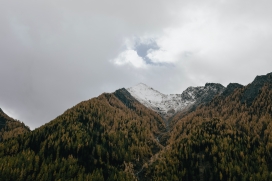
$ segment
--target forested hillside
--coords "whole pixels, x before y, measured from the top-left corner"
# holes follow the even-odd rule
[[[155,161],[148,165],[143,174],[144,180],[272,180],[272,80],[272,73],[265,76],[257,77],[252,83],[245,87],[235,89],[233,93],[228,96],[224,94],[218,96],[206,106],[201,106],[195,111],[178,120],[171,133],[171,137],[168,142],[169,146],[161,152]]]
[[[14,137],[18,136],[17,135],[26,133],[30,131],[29,127],[28,127],[23,123],[16,120],[15,120],[4,113],[0,107],[0,142],[7,139]]]
[[[272,180],[272,73],[262,76],[257,76],[254,81],[246,86],[233,83],[229,84],[222,94],[218,94],[209,102],[205,102],[195,109],[177,113],[170,120],[163,120],[159,114],[144,106],[139,102],[125,89],[120,89],[111,94],[105,93],[98,97],[82,102],[66,111],[57,118],[35,130],[28,133],[15,136],[6,136],[0,144],[0,180],[20,181],[25,180],[39,180],[43,181],[58,180],[144,180],[170,180],[203,181],[210,180],[215,181],[222,180],[226,181],[261,180],[268,181]],[[1,120],[12,119],[3,114]],[[171,125],[166,127],[166,121],[171,121]]]
[[[42,181],[57,180],[134,180],[136,179],[135,173],[140,170],[142,165],[149,160],[151,156],[158,152],[163,147],[155,140],[155,135],[164,130],[165,128],[163,121],[157,114],[140,104],[135,100],[123,89],[115,92],[115,94],[105,94],[87,101],[82,102],[67,111],[56,119],[26,135],[22,135],[2,143],[0,143],[0,180],[38,180]]]

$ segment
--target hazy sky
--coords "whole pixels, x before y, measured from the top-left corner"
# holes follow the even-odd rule
[[[36,0],[0,0],[0,107],[8,114],[14,118],[24,122],[33,129],[38,127],[60,115],[67,109],[80,102],[97,96],[104,92],[111,92],[123,87],[130,87],[140,82],[145,83],[163,93],[180,93],[189,86],[202,86],[207,82],[221,83],[225,86],[231,82],[237,82],[245,85],[251,82],[256,75],[262,75],[272,71],[272,1],[268,0],[190,0],[186,1],[182,0],[115,0],[111,1],[101,0],[48,0],[44,1]]]

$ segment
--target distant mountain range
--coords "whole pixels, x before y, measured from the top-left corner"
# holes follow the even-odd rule
[[[214,83],[207,83],[203,86],[188,88],[180,94],[165,95],[142,83],[130,88],[117,90],[113,93],[104,93],[98,97],[82,102],[69,109],[55,119],[31,132],[24,124],[10,118],[0,110],[1,135],[0,148],[0,180],[188,180],[272,180],[272,73],[268,74],[256,77],[253,82],[245,86],[235,83],[230,83],[227,87]],[[12,122],[15,126],[8,126]]]

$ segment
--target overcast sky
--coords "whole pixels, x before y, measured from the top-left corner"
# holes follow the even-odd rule
[[[272,71],[272,4],[270,0],[190,0],[186,1],[182,0],[114,0],[110,1],[102,0],[48,0],[44,1],[32,0],[0,0],[0,107],[10,116],[23,122],[33,130],[61,114],[67,109],[80,102],[97,96],[104,92],[112,92],[123,87],[127,88],[142,82],[165,94],[174,93],[180,93],[189,86],[202,86],[207,82],[221,83],[225,86],[232,81],[245,85],[251,82],[256,75],[263,75]]]

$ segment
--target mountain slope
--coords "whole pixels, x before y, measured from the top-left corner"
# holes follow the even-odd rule
[[[96,98],[84,101],[66,111],[57,118],[32,132],[8,139],[0,143],[0,180],[115,180],[184,180],[188,181],[221,180],[272,180],[272,83],[270,74],[257,77],[252,83],[245,86],[233,83],[229,84],[226,88],[219,84],[208,83],[203,87],[190,87],[179,95],[171,95],[177,100],[172,100],[170,95],[164,95],[145,85],[140,85],[140,88],[120,89],[111,94],[105,93]],[[173,106],[173,110],[178,110],[175,106],[185,101],[194,103],[186,105],[189,111],[181,116],[181,112],[173,113],[171,129],[167,129],[163,119],[162,113],[168,114],[169,108],[164,105]],[[166,113],[152,110],[159,105]],[[143,100],[148,103],[141,104]]]
[[[21,136],[5,142],[0,143],[0,180],[106,180],[136,180],[135,175],[141,168],[144,163],[157,152],[162,149],[162,145],[155,139],[155,135],[166,129],[160,116],[148,109],[130,96],[126,89],[121,89],[112,94],[105,94],[87,101],[84,101],[73,107],[54,120],[37,129],[26,135]],[[26,164],[26,168],[21,166]],[[122,103],[127,101],[127,104]]]
[[[254,99],[259,93],[259,92],[265,84],[270,84],[271,81],[272,83],[272,73],[268,73],[267,75],[257,76],[252,83],[248,85],[242,97],[241,98],[241,102],[244,103],[245,103],[250,106],[254,100]]]
[[[160,152],[156,160],[149,164],[143,172],[144,180],[242,180],[272,180],[272,88],[271,73],[263,76],[261,80],[257,78],[250,84],[244,87],[236,84],[234,91],[227,96],[224,93],[220,96],[215,97],[209,104],[200,106],[193,112],[178,120],[172,132],[168,144],[168,148]],[[248,96],[249,92],[253,93]]]

